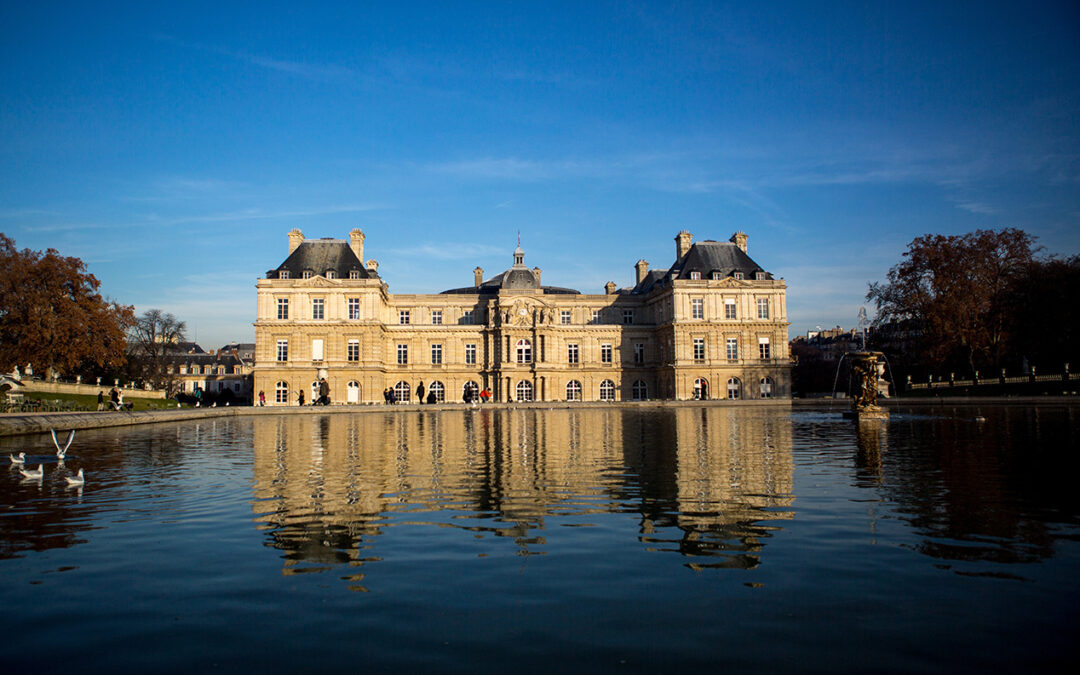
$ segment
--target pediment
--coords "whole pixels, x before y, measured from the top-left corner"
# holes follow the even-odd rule
[[[301,279],[297,285],[298,287],[317,288],[327,288],[339,286],[338,280],[329,280],[321,276],[314,276],[307,279]]]
[[[718,288],[742,288],[751,286],[747,280],[738,280],[733,277],[726,277],[710,285],[712,285]]]

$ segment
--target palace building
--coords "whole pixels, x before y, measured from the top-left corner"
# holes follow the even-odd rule
[[[462,401],[467,393],[488,389],[494,401],[607,401],[661,399],[754,399],[791,397],[791,369],[787,340],[786,284],[762,268],[747,253],[748,235],[736,232],[728,242],[694,241],[686,230],[675,236],[675,260],[667,269],[653,269],[642,259],[634,267],[634,286],[621,288],[609,281],[603,294],[584,294],[576,290],[541,284],[541,268],[526,266],[520,245],[513,253],[513,266],[485,281],[482,268],[474,269],[473,285],[432,294],[391,294],[374,260],[364,261],[364,233],[355,228],[346,239],[307,239],[295,228],[290,234],[287,259],[258,280],[254,393],[264,392],[268,405],[296,405],[302,391],[306,403],[316,399],[320,380],[327,380],[333,404],[383,403],[385,390],[392,389],[397,400],[416,402],[419,385],[439,401]]]

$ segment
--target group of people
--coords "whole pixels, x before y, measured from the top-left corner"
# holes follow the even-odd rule
[[[477,392],[476,388],[466,388],[463,395],[463,401],[466,403],[474,403],[478,401],[485,403],[490,399],[491,395],[489,391],[485,388]],[[427,389],[425,397],[425,387],[422,381],[417,383],[416,392],[418,403],[436,404],[440,401],[434,389]],[[394,404],[398,402],[398,394],[391,388],[386,388],[383,392],[384,402],[389,405]],[[408,398],[401,400],[401,402],[408,403]]]
[[[123,392],[114,386],[109,392],[108,401],[108,405],[110,410],[116,411],[125,409],[130,411],[133,407],[132,403],[124,403],[123,398]],[[103,391],[99,391],[97,403],[97,410],[101,411],[105,410],[105,396]]]

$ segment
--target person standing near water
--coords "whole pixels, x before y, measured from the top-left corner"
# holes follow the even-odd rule
[[[298,403],[300,407],[304,406],[305,402],[305,397],[302,388],[299,392],[298,397]]]
[[[417,386],[416,393],[417,391],[418,401],[422,405],[424,402],[424,395],[425,389],[422,381],[420,381]]]

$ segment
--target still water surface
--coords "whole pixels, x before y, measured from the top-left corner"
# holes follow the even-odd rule
[[[0,451],[42,456],[47,473],[40,484],[4,467],[0,472],[0,596],[5,634],[0,663],[3,672],[115,671],[142,672],[353,670],[411,672],[683,672],[689,669],[812,672],[935,672],[1063,670],[1075,659],[1080,613],[1080,502],[1076,486],[1080,407],[952,407],[895,413],[889,422],[859,426],[828,410],[702,407],[656,409],[502,410],[263,416],[79,433],[63,468],[57,466],[47,437],[2,440]],[[86,487],[68,488],[62,474],[82,467]]]

